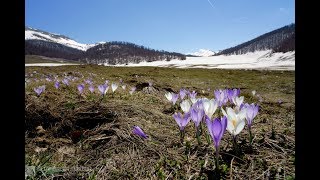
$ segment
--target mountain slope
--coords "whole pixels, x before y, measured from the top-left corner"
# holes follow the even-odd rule
[[[78,60],[84,56],[85,52],[78,49],[73,48],[57,43],[49,41],[39,40],[25,40],[25,55],[38,55],[55,58],[60,58],[72,60]]]
[[[286,52],[295,50],[295,40],[294,42],[295,34],[295,24],[291,24],[275,30],[264,34],[258,37],[234,47],[228,48],[214,55],[223,55],[240,54],[244,54],[250,52],[258,51],[271,50],[274,52]]]
[[[90,63],[95,63],[99,64],[100,63],[117,64],[138,63],[142,61],[146,61],[148,62],[162,60],[166,60],[168,61],[172,59],[178,59],[183,60],[185,59],[185,55],[179,53],[155,50],[138,45],[132,43],[126,42],[113,41],[98,45],[88,49],[85,54],[85,58],[81,60]]]
[[[49,57],[54,58],[60,58],[96,64],[103,63],[117,64],[130,63],[132,62],[137,63],[143,61],[150,61],[178,59],[186,59],[185,55],[179,53],[155,50],[153,49],[127,42],[101,42],[93,44],[82,44],[75,41],[65,36],[52,33],[28,27],[25,27],[25,55],[36,55]]]
[[[40,40],[57,43],[60,44],[73,48],[84,51],[91,47],[95,45],[96,44],[85,44],[79,43],[63,35],[61,35],[55,34],[40,30],[31,28],[29,27],[25,27],[25,40]]]

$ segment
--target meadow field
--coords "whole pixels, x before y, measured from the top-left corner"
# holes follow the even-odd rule
[[[52,67],[25,67],[25,155],[26,175],[28,179],[97,179],[295,179],[295,71],[248,70],[214,69],[184,69],[157,67],[110,67],[95,65],[71,65]],[[208,139],[208,129],[203,120],[201,124],[200,144],[195,135],[195,126],[192,119],[185,128],[185,136],[181,144],[179,127],[172,115],[176,112],[183,112],[180,105],[182,99],[178,99],[175,105],[166,98],[165,93],[179,93],[182,88],[191,92],[195,90],[197,98],[216,98],[213,90],[224,89],[240,89],[240,96],[244,96],[244,103],[254,103],[259,105],[259,111],[252,123],[253,142],[250,144],[247,124],[237,136],[236,143],[240,152],[235,151],[230,133],[226,130],[220,143],[219,158],[219,164],[216,168],[214,143]],[[133,133],[133,126],[139,126],[149,138],[145,139]],[[108,81],[109,88],[105,95],[100,94],[98,86],[106,83]],[[213,118],[222,116],[222,111],[218,107]],[[112,93],[111,83],[119,84],[118,88]],[[84,84],[84,90],[79,92],[78,85]],[[42,88],[40,94],[35,93],[35,88]]]

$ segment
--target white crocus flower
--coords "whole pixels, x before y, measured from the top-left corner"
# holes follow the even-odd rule
[[[115,92],[115,91],[118,87],[119,86],[115,83],[112,83],[111,87],[113,92]]]
[[[218,106],[218,102],[214,99],[208,100],[210,99],[204,98],[203,97],[202,101],[205,113],[209,118],[212,118],[212,116],[215,112]]]
[[[240,107],[244,100],[244,96],[240,96],[242,97],[235,97],[232,99],[234,104],[238,107]]]
[[[199,100],[196,98],[190,98],[190,100],[192,103],[193,104],[197,102]]]
[[[121,86],[124,91],[126,89],[126,85],[123,85]]]
[[[171,101],[172,97],[172,93],[169,92],[165,94],[165,97],[169,100],[167,101]]]
[[[221,107],[221,109],[223,113],[227,118],[228,121],[227,126],[227,130],[234,136],[235,136],[240,133],[243,129],[245,125],[246,111],[245,107],[244,109],[243,107],[240,112],[236,113],[235,110],[229,107],[227,107],[227,114]]]
[[[255,97],[256,92],[254,89],[252,92],[253,97],[254,95]]]
[[[189,112],[191,105],[190,101],[189,100],[185,100],[181,102],[180,105],[181,108],[184,113],[185,113]]]

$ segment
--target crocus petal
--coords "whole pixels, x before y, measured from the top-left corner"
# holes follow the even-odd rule
[[[181,100],[182,98],[183,100],[186,95],[186,92],[188,92],[184,89],[180,89],[180,92],[179,92]]]
[[[174,106],[177,100],[178,100],[179,96],[178,94],[172,93],[172,97],[171,101],[173,104]]]
[[[182,116],[180,112],[173,114],[173,117],[181,130],[182,127],[181,123],[182,121]]]
[[[228,107],[227,108],[227,116],[230,117],[230,120],[236,120],[237,118],[235,112],[232,108]],[[228,119],[229,121],[229,118]]]
[[[92,84],[89,88],[89,90],[92,94],[94,91],[94,86]]]
[[[236,135],[240,133],[243,129],[245,125],[245,121],[243,120],[241,120],[237,125],[234,131],[234,135]]]
[[[183,128],[183,130],[188,123],[189,123],[190,119],[190,113],[186,113],[184,116],[181,124]]]
[[[145,139],[147,139],[147,136],[139,126],[134,126],[133,131],[133,133]]]
[[[222,132],[220,134],[219,138],[221,139],[223,135],[226,130],[227,124],[227,120],[226,116],[223,116],[223,118],[222,116],[220,120],[221,124]]]
[[[213,123],[211,120],[211,118],[206,115],[205,114],[205,119],[208,130],[209,133],[213,140],[214,135],[213,132],[212,122]]]
[[[219,118],[215,118],[213,122],[212,127],[213,134],[215,139],[217,140],[219,136],[221,131],[222,131],[222,126],[220,121]]]
[[[189,100],[185,100],[181,102],[180,105],[180,106],[184,113],[185,113],[189,112],[191,105],[190,101]]]
[[[170,101],[172,100],[172,93],[169,92],[165,94],[165,96],[169,102]]]
[[[115,91],[118,87],[119,86],[115,83],[112,83],[111,87],[113,92],[115,92]]]
[[[191,118],[195,124],[196,127],[198,127],[203,117],[204,113],[205,112],[201,109],[191,108],[190,110]]]

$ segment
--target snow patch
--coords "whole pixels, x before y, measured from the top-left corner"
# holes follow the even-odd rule
[[[191,55],[204,57],[208,57],[213,55],[216,54],[215,52],[210,50],[204,49],[199,49],[199,51],[198,52],[190,53]]]
[[[177,59],[169,61],[161,61],[145,62],[141,62],[137,64],[132,63],[115,65],[103,64],[106,66],[127,66],[131,67],[144,66],[169,67],[176,68],[202,68],[211,69],[215,68],[220,69],[258,69],[281,70],[295,70],[295,51],[284,53],[271,53],[271,49],[266,51],[258,51],[240,55],[223,55],[207,57],[187,57],[186,60],[177,60]]]

